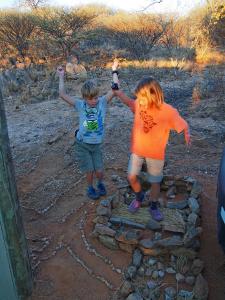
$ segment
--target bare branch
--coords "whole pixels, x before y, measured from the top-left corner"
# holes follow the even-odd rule
[[[148,9],[150,6],[161,3],[164,1],[162,0],[155,0],[153,1],[146,6],[142,9],[140,11],[142,12]]]

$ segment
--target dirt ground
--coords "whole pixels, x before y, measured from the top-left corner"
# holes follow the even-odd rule
[[[24,223],[31,255],[32,266],[34,270],[34,284],[33,293],[29,300],[77,300],[81,299],[90,300],[109,300],[122,283],[122,272],[131,261],[131,254],[120,251],[113,251],[104,247],[91,235],[97,202],[89,201],[85,194],[86,185],[85,178],[79,171],[73,149],[73,139],[74,131],[77,125],[77,115],[60,100],[58,99],[40,103],[25,105],[19,107],[6,103],[9,133],[16,174],[18,193],[22,208]],[[201,237],[201,247],[200,256],[205,262],[204,275],[209,285],[209,300],[225,300],[225,294],[224,265],[224,256],[217,242],[216,227],[216,187],[217,175],[220,158],[223,148],[223,144],[215,132],[202,130],[196,125],[202,119],[191,114],[191,110],[184,109],[183,112],[192,127],[192,146],[188,150],[183,143],[183,137],[173,135],[168,146],[165,173],[195,177],[203,185],[202,202],[202,219],[203,233]],[[106,124],[106,133],[104,145],[105,179],[108,195],[114,194],[117,190],[112,180],[112,175],[118,175],[125,180],[129,151],[130,130],[132,123],[132,115],[127,108],[115,101],[109,106]]]

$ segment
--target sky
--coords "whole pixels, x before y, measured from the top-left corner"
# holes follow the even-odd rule
[[[90,4],[90,3],[95,4],[102,4],[106,5],[115,9],[121,9],[129,11],[140,11],[153,1],[149,0],[131,0],[127,1],[123,0],[48,0],[49,5],[64,6],[72,6]],[[147,12],[175,12],[181,14],[187,13],[197,5],[205,4],[206,0],[163,0],[162,3],[158,3],[153,5],[148,8]],[[15,4],[18,3],[18,0],[0,0],[0,8],[8,8],[15,7]]]

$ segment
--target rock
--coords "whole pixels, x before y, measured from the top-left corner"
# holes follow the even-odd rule
[[[175,186],[171,186],[168,190],[166,194],[167,197],[170,198],[174,197],[176,193],[176,187]]]
[[[204,267],[204,263],[203,261],[199,259],[195,259],[193,262],[192,267],[191,265],[191,270],[193,274],[194,276],[195,274],[195,276],[199,274],[203,271]]]
[[[137,274],[141,277],[143,277],[145,274],[147,270],[145,272],[145,270],[144,266],[140,266],[137,271]],[[148,276],[147,273],[146,276]],[[151,275],[150,273],[149,277]]]
[[[168,250],[166,249],[147,249],[149,248],[140,247],[141,250],[144,255],[158,256],[162,255],[166,255],[168,252]]]
[[[105,225],[101,224],[96,224],[94,231],[99,234],[101,235],[105,235],[109,236],[114,237],[116,233],[116,231],[112,229]]]
[[[104,224],[106,225],[108,222],[108,217],[102,216],[97,216],[97,217],[93,219],[93,223],[97,223]]]
[[[196,213],[192,212],[191,215],[190,213],[187,219],[187,221],[190,226],[196,227],[196,226],[198,222],[198,215]]]
[[[182,233],[186,232],[185,231],[185,227],[186,225],[183,219],[182,215],[178,210],[172,209],[163,209],[164,219],[161,223],[162,223],[163,230],[175,232]]]
[[[108,216],[108,218],[111,214],[111,209],[110,207],[106,207],[101,205],[99,205],[96,210],[97,215],[100,216]],[[111,220],[110,221],[111,223]]]
[[[155,232],[154,238],[154,242],[155,241],[162,239],[162,233],[159,232]]]
[[[193,284],[194,286],[195,281],[195,277],[193,276],[187,276],[185,279],[185,283],[187,283],[187,284],[192,286]]]
[[[114,224],[123,224],[131,227],[133,228],[144,229],[147,227],[143,224],[137,223],[121,217],[116,217],[114,216],[110,218],[110,222]]]
[[[128,279],[133,279],[136,275],[137,271],[137,268],[136,267],[131,265],[132,266],[129,266],[125,272],[125,278]]]
[[[99,235],[99,237],[98,237],[100,242],[105,246],[110,249],[114,250],[118,250],[119,248],[117,243],[115,239],[111,237],[103,235]]]
[[[152,278],[154,279],[158,279],[159,275],[158,271],[156,270],[155,269],[152,273]]]
[[[198,198],[202,191],[202,186],[199,182],[195,181],[192,187],[191,194],[190,192],[190,197],[197,198]]]
[[[167,207],[173,209],[181,209],[179,210],[183,209],[188,206],[188,202],[187,199],[185,200],[173,202],[167,202]]]
[[[150,281],[147,281],[147,285],[149,289],[153,289],[157,286],[157,282],[152,280],[148,280]]]
[[[177,235],[172,235],[174,236],[170,237],[160,240],[155,241],[155,245],[160,247],[169,248],[178,247],[183,245],[183,241],[181,237]]]
[[[110,207],[111,209],[111,199],[105,199],[100,201],[100,205],[106,207]]]
[[[165,276],[165,272],[163,270],[159,270],[158,273],[159,277],[162,278]]]
[[[172,267],[168,267],[167,269],[166,267],[166,272],[169,274],[175,274],[176,272]]]
[[[178,294],[178,298],[176,299],[181,300],[192,300],[193,298],[193,293],[189,291],[184,290],[180,290]]]
[[[128,244],[133,245],[137,245],[140,238],[140,231],[132,229],[129,230],[120,232],[117,232],[116,236],[115,237],[117,241]]]
[[[156,243],[157,242],[152,240],[152,239],[143,239],[139,241],[139,244],[145,248],[150,249],[156,248],[155,247]]]
[[[154,230],[160,230],[162,227],[160,223],[152,219],[150,219],[146,226],[147,229]]]
[[[176,298],[176,293],[177,295],[176,290],[176,289],[172,287],[167,287],[166,289],[165,287],[164,294],[165,297],[163,298],[166,300],[175,300]]]
[[[152,266],[153,266],[157,263],[157,259],[153,258],[150,258],[149,260],[148,258],[147,265]]]
[[[143,300],[143,297],[138,293],[133,293],[129,295],[126,299],[127,300]]]
[[[126,280],[127,281],[124,281],[120,289],[120,293],[123,297],[127,297],[131,292],[133,292],[134,289],[130,281]]]
[[[184,282],[185,280],[185,278],[183,274],[177,273],[175,277],[176,277],[176,281],[180,283]]]
[[[132,260],[132,264],[138,268],[141,264],[142,258],[142,254],[140,250],[139,249],[135,249],[134,253],[133,254]]]
[[[193,227],[188,230],[184,236],[183,243],[184,241],[184,246],[186,247],[190,246],[194,239],[200,235],[202,231],[202,228],[200,227]]]
[[[197,255],[196,251],[195,251],[191,249],[187,249],[187,248],[182,247],[180,248],[174,249],[170,251],[172,255],[173,255],[177,257],[181,256],[185,256],[192,260],[197,256]]]
[[[119,243],[119,248],[124,251],[132,254],[134,249],[134,245],[124,243],[120,242]]]
[[[192,212],[198,214],[199,212],[200,207],[198,202],[195,198],[191,197],[188,199],[188,204]]]
[[[196,279],[195,285],[193,291],[193,292],[195,299],[202,300],[207,300],[208,298],[208,294],[209,290],[208,288],[208,284],[204,278],[201,274],[199,274]]]
[[[147,268],[145,272],[145,275],[149,277],[152,275],[153,271],[151,268]]]

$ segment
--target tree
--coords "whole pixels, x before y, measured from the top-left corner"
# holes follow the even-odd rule
[[[20,0],[19,3],[20,6],[24,6],[32,9],[37,9],[43,5],[43,4],[47,4],[48,0]]]
[[[68,10],[62,9],[43,9],[39,15],[39,27],[44,33],[48,41],[56,44],[56,46],[60,48],[64,57],[65,57],[71,54],[72,49],[78,46],[79,42],[83,40],[89,36],[88,30],[93,20],[96,16],[95,14],[86,12],[81,9]]]
[[[30,39],[33,32],[36,26],[36,20],[34,16],[28,13],[18,13],[14,11],[4,12],[4,13],[0,15],[0,37],[1,43],[3,43],[12,49],[16,49],[19,55],[23,57],[26,56],[30,46]]]
[[[149,52],[162,36],[164,32],[166,27],[166,23],[164,23],[160,17],[154,15],[142,13],[143,14],[118,14],[111,17],[111,19],[106,26],[107,26],[109,31],[110,29],[118,47],[129,50],[132,55],[137,58],[141,56],[149,55]]]

